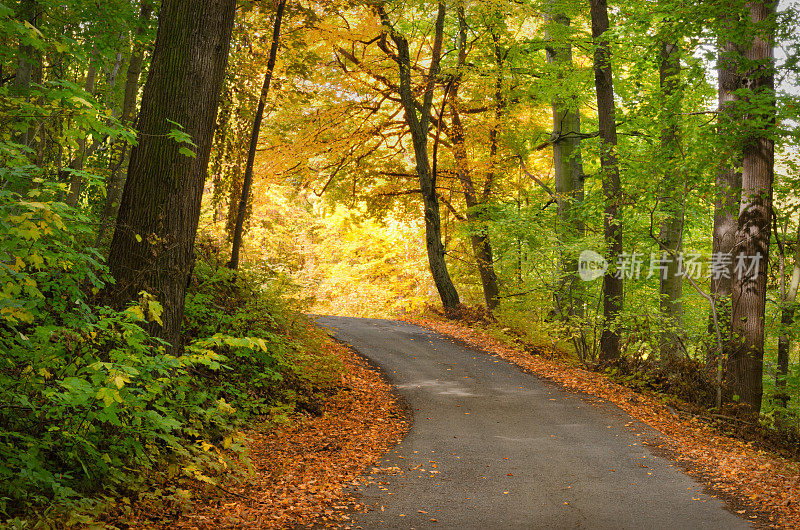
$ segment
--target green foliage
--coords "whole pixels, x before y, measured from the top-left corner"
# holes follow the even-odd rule
[[[195,355],[181,358],[165,355],[160,344],[141,329],[142,316],[131,310],[120,312],[97,306],[89,299],[107,284],[109,277],[96,251],[77,245],[77,238],[89,228],[85,215],[53,199],[59,189],[42,181],[24,200],[9,192],[0,192],[0,228],[4,261],[0,270],[2,288],[0,332],[0,454],[0,510],[7,514],[19,513],[35,506],[52,505],[72,508],[85,499],[84,494],[97,488],[118,487],[130,481],[128,467],[134,465],[148,469],[164,455],[181,447],[175,435],[191,415],[180,407],[173,409],[171,402],[187,368],[199,362]]]
[[[170,491],[178,496],[181,480],[217,481],[213,476],[226,466],[224,449],[236,448],[236,428],[244,419],[279,408],[283,413],[296,407],[311,409],[338,378],[338,365],[327,357],[308,353],[320,344],[319,336],[307,330],[307,320],[295,312],[300,308],[286,298],[280,280],[254,268],[238,273],[199,263],[187,309],[189,343],[181,355],[167,354],[164,344],[142,330],[146,321],[160,323],[161,304],[146,292],[129,308],[120,312],[97,304],[111,277],[96,250],[80,245],[81,235],[92,228],[83,212],[55,200],[62,187],[41,181],[25,198],[10,192],[0,191],[0,249],[4,257],[0,269],[0,515],[15,516],[81,521],[87,513],[101,509],[106,499],[140,489],[161,477],[173,477]]]
[[[320,354],[321,336],[301,313],[304,307],[284,293],[295,289],[286,279],[262,267],[255,266],[239,271],[201,261],[196,267],[191,288],[186,300],[187,325],[184,329],[187,336],[196,337],[187,348],[197,353],[223,353],[225,371],[215,373],[208,371],[202,374],[210,387],[247,414],[268,414],[278,403],[315,411],[318,407],[320,398],[337,380],[340,366],[334,359]],[[208,369],[215,370],[216,365],[209,365]]]

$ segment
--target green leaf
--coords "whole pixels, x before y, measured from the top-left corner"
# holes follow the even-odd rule
[[[118,390],[107,387],[103,387],[99,389],[95,395],[95,398],[103,401],[106,407],[110,406],[116,402],[122,402],[123,400]]]
[[[192,158],[196,158],[196,153],[185,147],[180,147],[179,149],[179,153],[187,157]]]

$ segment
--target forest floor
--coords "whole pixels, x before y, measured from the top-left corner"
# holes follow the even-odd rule
[[[575,366],[553,354],[534,354],[521,347],[513,347],[502,343],[483,330],[461,322],[418,317],[403,320],[460,340],[468,345],[509,361],[531,373],[558,384],[566,390],[589,394],[610,401],[632,416],[665,435],[657,449],[683,467],[685,471],[705,485],[709,493],[726,500],[741,515],[750,519],[757,527],[800,528],[800,462],[757,448],[755,443],[720,434],[700,415],[678,410],[664,403],[657,394],[644,393],[611,381],[606,375]]]
[[[360,356],[343,345],[332,342],[328,345],[346,364],[339,391],[325,403],[322,414],[314,416],[306,415],[295,418],[291,424],[267,430],[252,430],[246,433],[252,472],[240,485],[221,488],[199,483],[192,489],[193,504],[186,512],[162,511],[145,506],[139,506],[133,521],[128,520],[124,526],[131,528],[208,529],[227,528],[299,528],[315,525],[346,527],[349,513],[360,508],[347,492],[347,487],[358,483],[362,472],[381,458],[390,448],[401,440],[407,431],[406,412],[391,387],[377,370],[373,368]]]

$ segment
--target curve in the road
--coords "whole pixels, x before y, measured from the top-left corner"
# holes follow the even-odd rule
[[[569,393],[506,362],[467,348],[451,339],[416,326],[395,321],[341,317],[318,317],[317,322],[380,367],[413,410],[413,425],[407,437],[388,454],[357,493],[371,511],[352,515],[354,528],[610,528],[748,528],[748,523],[726,510],[721,501],[703,493],[703,486],[684,474],[669,461],[650,452],[642,441],[658,434],[613,405],[598,399]]]

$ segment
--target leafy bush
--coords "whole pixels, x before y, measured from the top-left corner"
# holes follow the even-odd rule
[[[283,293],[294,288],[284,278],[262,267],[254,266],[240,272],[213,265],[208,261],[200,261],[195,268],[192,284],[186,300],[187,323],[185,329],[186,337],[207,337],[194,340],[191,347],[197,351],[212,351],[225,354],[230,373],[204,373],[205,377],[228,399],[246,412],[260,414],[267,413],[277,404],[286,404],[313,411],[317,411],[320,394],[334,385],[341,368],[333,358],[319,355],[320,335],[301,312],[304,308]]]
[[[0,439],[0,514],[21,526],[30,517],[87,523],[88,514],[102,510],[106,500],[145,490],[144,485],[170,480],[171,485],[155,492],[180,496],[180,479],[213,481],[213,474],[227,466],[225,449],[236,448],[235,430],[245,419],[280,406],[291,411],[297,403],[306,408],[337,378],[337,366],[326,358],[308,352],[319,343],[304,317],[292,313],[297,308],[278,290],[280,281],[255,268],[238,273],[199,263],[187,307],[187,344],[182,355],[169,354],[161,341],[143,331],[145,321],[159,321],[162,306],[147,293],[123,312],[97,305],[98,297],[111,278],[98,252],[80,243],[92,236],[92,226],[82,212],[58,201],[61,189],[42,181],[26,197],[0,190]]]

